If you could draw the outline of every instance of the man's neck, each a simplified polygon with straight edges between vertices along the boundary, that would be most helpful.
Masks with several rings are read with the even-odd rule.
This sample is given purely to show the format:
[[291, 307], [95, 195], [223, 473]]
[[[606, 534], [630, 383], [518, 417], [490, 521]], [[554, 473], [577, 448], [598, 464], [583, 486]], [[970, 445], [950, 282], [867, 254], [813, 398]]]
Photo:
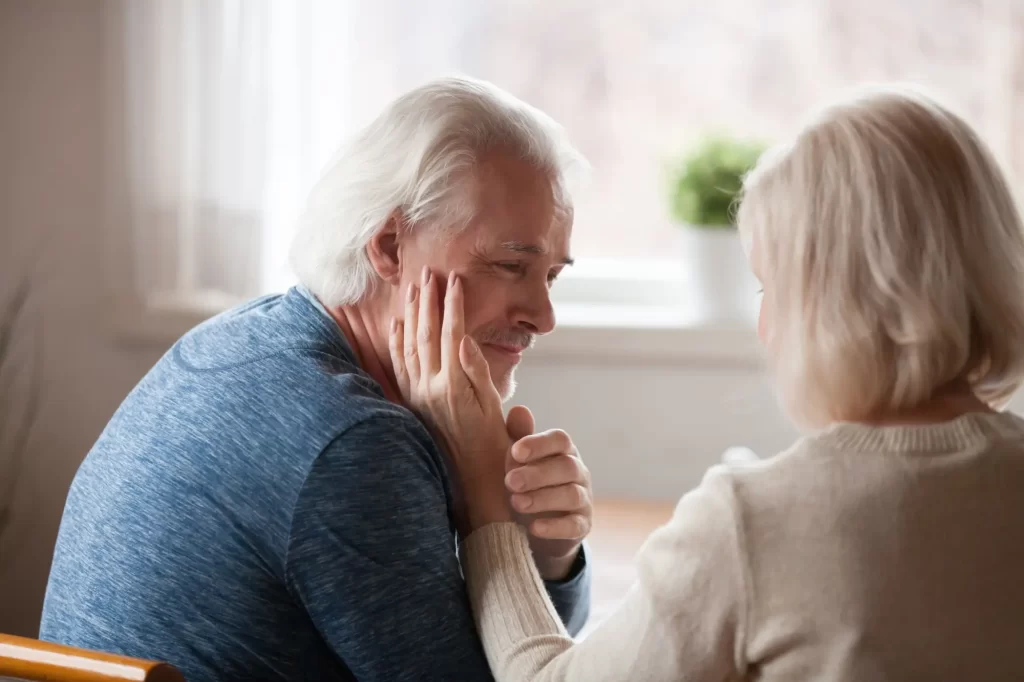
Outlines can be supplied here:
[[388, 341], [379, 325], [373, 312], [362, 306], [325, 307], [328, 312], [337, 324], [355, 354], [361, 368], [365, 371], [381, 385], [386, 397], [394, 403], [404, 404], [396, 383], [390, 357]]

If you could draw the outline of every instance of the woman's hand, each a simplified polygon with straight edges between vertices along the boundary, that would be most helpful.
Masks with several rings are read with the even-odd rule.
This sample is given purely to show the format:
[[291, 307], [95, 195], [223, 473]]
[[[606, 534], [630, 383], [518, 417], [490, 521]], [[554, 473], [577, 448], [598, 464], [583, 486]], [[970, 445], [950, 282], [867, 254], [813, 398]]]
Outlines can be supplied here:
[[454, 273], [449, 275], [444, 303], [443, 321], [438, 320], [439, 305], [435, 276], [425, 267], [421, 289], [411, 284], [406, 301], [404, 321], [392, 320], [389, 348], [397, 383], [406, 401], [429, 425], [446, 448], [456, 469], [465, 507], [459, 512], [461, 530], [466, 534], [486, 524], [512, 520], [504, 484], [506, 454], [512, 442], [505, 426], [500, 397], [491, 380], [488, 365], [479, 347], [464, 331], [462, 284]]

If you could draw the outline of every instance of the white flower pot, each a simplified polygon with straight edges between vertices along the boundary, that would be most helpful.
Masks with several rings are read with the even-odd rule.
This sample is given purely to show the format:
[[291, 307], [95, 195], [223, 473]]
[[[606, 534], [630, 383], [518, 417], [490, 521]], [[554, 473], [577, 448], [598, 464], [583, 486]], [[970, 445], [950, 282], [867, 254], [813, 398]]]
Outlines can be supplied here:
[[699, 320], [706, 322], [741, 325], [755, 324], [759, 306], [759, 283], [750, 270], [738, 232], [735, 228], [683, 226], [681, 230], [687, 302]]

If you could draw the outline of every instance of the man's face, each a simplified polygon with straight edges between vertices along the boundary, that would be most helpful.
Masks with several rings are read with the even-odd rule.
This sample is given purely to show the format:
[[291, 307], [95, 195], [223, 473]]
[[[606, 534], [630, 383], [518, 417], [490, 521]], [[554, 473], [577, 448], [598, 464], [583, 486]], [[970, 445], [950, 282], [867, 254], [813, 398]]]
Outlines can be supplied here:
[[514, 392], [514, 370], [537, 335], [549, 333], [555, 327], [555, 317], [550, 298], [550, 287], [563, 268], [570, 264], [571, 217], [556, 209], [550, 178], [523, 161], [507, 154], [491, 153], [481, 162], [476, 185], [476, 216], [467, 228], [454, 235], [427, 229], [413, 230], [402, 242], [402, 283], [395, 293], [394, 310], [401, 310], [404, 293], [410, 282], [418, 282], [424, 265], [434, 271], [442, 297], [448, 273], [453, 271], [460, 276], [464, 289], [466, 331], [479, 343], [489, 364], [492, 380], [504, 400]]

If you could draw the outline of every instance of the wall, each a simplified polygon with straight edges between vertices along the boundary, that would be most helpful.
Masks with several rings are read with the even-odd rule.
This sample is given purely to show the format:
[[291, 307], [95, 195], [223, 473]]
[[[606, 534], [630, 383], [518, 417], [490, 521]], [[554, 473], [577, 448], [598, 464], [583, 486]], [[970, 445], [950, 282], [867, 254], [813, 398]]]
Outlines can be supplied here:
[[[44, 329], [45, 403], [41, 423], [31, 444], [31, 465], [18, 489], [14, 536], [0, 551], [0, 632], [35, 635], [54, 541], [66, 492], [77, 466], [121, 400], [164, 350], [161, 346], [129, 347], [117, 341], [104, 321], [105, 307], [102, 293], [104, 69], [103, 3], [97, 0], [1, 0], [0, 5], [0, 285], [8, 292], [11, 279], [41, 242], [47, 245], [37, 301]], [[739, 443], [767, 452], [783, 447], [794, 434], [779, 416], [763, 378], [754, 369], [725, 365], [709, 367], [698, 361], [596, 363], [538, 356], [530, 359], [521, 370], [518, 400], [534, 408], [541, 428], [559, 426], [572, 433], [593, 472], [598, 495], [641, 496], [673, 500], [694, 483], [726, 446]]]
[[0, 288], [5, 298], [11, 282], [39, 245], [46, 243], [46, 256], [39, 265], [41, 289], [36, 294], [44, 335], [45, 405], [31, 447], [31, 464], [17, 490], [17, 504], [11, 541], [0, 547], [0, 632], [35, 634], [53, 545], [67, 489], [78, 464], [126, 393], [161, 354], [161, 348], [129, 349], [113, 344], [103, 320], [101, 256], [103, 137], [103, 4], [95, 0], [3, 0], [0, 4]]
[[559, 427], [569, 431], [592, 472], [596, 495], [674, 500], [699, 481], [707, 467], [716, 462], [725, 448], [744, 444], [762, 454], [774, 453], [791, 442], [796, 433], [780, 415], [767, 382], [759, 372], [745, 367], [703, 366], [703, 362], [609, 362], [603, 365], [539, 358], [526, 361], [518, 373], [519, 388], [514, 399], [535, 411], [540, 429]]

